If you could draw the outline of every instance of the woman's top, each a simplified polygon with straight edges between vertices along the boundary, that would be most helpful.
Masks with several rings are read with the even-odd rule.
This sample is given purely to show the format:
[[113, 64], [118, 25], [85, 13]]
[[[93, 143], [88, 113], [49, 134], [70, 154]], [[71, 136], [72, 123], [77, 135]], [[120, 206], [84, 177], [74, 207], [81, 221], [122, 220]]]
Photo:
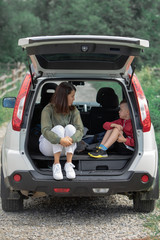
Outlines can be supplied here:
[[68, 124], [72, 124], [76, 129], [75, 135], [71, 136], [73, 143], [81, 141], [81, 138], [82, 140], [84, 130], [82, 121], [78, 110], [76, 107], [67, 114], [57, 113], [53, 104], [49, 103], [50, 104], [46, 105], [42, 111], [41, 116], [41, 130], [42, 134], [47, 140], [53, 144], [59, 144], [61, 138], [55, 133], [51, 131], [52, 128], [58, 125], [60, 125], [64, 127], [68, 125]]

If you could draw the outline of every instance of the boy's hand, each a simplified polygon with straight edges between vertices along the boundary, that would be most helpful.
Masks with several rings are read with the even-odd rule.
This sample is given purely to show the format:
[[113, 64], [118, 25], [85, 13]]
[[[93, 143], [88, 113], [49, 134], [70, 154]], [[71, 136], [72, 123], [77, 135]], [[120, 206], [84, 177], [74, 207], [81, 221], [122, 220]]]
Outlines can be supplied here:
[[118, 124], [113, 123], [110, 125], [112, 128], [116, 128], [120, 131], [124, 130], [123, 129], [123, 127], [122, 126]]
[[121, 132], [117, 140], [117, 142], [121, 143], [125, 143], [127, 140], [123, 135]]

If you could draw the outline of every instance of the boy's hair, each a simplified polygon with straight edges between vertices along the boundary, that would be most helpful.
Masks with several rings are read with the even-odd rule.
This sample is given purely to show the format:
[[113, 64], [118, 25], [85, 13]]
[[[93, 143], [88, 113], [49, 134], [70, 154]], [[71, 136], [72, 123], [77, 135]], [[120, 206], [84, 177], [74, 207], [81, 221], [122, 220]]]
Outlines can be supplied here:
[[127, 99], [123, 99], [120, 103], [120, 105], [123, 104], [125, 104], [127, 109], [129, 110], [127, 101], [125, 100]]
[[127, 105], [127, 103], [126, 99], [124, 99], [119, 103], [121, 104], [126, 103]]
[[130, 114], [128, 104], [126, 100], [127, 99], [123, 99], [120, 103], [121, 104], [125, 104], [125, 108], [128, 112], [129, 113], [129, 117], [130, 119]]

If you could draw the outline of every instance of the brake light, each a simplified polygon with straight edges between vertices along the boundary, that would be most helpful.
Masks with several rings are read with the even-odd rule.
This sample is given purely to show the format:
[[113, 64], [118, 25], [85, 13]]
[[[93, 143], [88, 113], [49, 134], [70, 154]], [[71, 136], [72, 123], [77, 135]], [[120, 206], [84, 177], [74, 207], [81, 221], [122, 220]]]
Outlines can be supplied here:
[[54, 192], [59, 193], [68, 193], [70, 190], [70, 188], [54, 188]]
[[148, 175], [144, 175], [141, 177], [141, 181], [144, 183], [146, 183], [150, 180], [149, 179]]
[[151, 125], [150, 113], [149, 112], [148, 104], [143, 91], [139, 81], [137, 77], [135, 76], [137, 75], [133, 75], [132, 79], [132, 83], [136, 97], [138, 103], [138, 107], [140, 115], [140, 119], [141, 121], [143, 132], [147, 132], [150, 131]]
[[26, 100], [26, 98], [28, 94], [30, 88], [31, 82], [31, 75], [29, 74], [27, 74], [23, 82], [17, 97], [13, 113], [12, 120], [12, 126], [13, 130], [18, 131], [22, 130], [21, 129], [21, 125], [23, 120], [23, 116]]
[[14, 181], [19, 182], [20, 182], [22, 178], [21, 175], [17, 174], [15, 174], [13, 178], [14, 178]]

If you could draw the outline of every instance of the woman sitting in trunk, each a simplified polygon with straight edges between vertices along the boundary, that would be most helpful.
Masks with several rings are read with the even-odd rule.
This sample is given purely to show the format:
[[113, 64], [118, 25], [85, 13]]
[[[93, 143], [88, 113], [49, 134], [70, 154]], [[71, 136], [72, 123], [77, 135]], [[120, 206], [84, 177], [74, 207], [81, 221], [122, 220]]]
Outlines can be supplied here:
[[60, 155], [66, 155], [67, 160], [65, 164], [64, 169], [66, 173], [66, 177], [69, 179], [73, 179], [76, 177], [75, 172], [73, 168], [75, 167], [72, 163], [72, 158], [78, 142], [82, 139], [83, 133], [83, 125], [81, 119], [80, 114], [77, 108], [72, 105], [75, 97], [76, 88], [70, 83], [66, 82], [62, 82], [57, 88], [50, 103], [43, 109], [41, 116], [41, 130], [42, 134], [39, 140], [39, 148], [42, 153], [46, 156], [54, 156], [54, 163], [52, 168], [53, 172], [53, 178], [57, 180], [62, 180], [63, 176], [60, 163]]

